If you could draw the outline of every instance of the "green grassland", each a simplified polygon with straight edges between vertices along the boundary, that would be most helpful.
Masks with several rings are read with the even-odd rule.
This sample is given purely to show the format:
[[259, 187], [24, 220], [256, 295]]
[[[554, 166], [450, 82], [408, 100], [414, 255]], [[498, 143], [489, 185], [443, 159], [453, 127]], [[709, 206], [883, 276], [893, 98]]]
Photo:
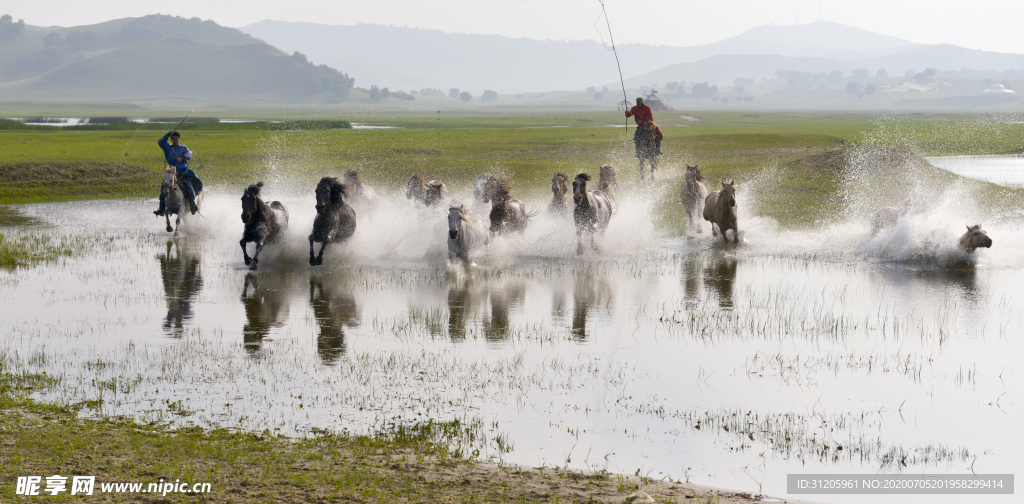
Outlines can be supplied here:
[[[231, 193], [248, 184], [276, 177], [294, 187], [313, 186], [322, 175], [339, 175], [348, 169], [360, 170], [367, 182], [379, 188], [402, 188], [412, 172], [444, 180], [456, 188], [466, 187], [479, 173], [498, 172], [512, 176], [518, 197], [546, 197], [552, 173], [596, 172], [598, 166], [609, 161], [619, 167], [620, 181], [629, 188], [638, 178], [629, 129], [608, 126], [625, 124], [625, 117], [617, 113], [511, 114], [468, 112], [443, 114], [379, 113], [367, 118], [327, 114], [290, 116], [343, 119], [398, 128], [371, 130], [323, 129], [300, 131], [262, 129], [271, 123], [223, 124], [204, 122], [182, 125], [183, 142], [195, 152], [194, 162], [209, 191]], [[1024, 143], [1024, 125], [1001, 122], [998, 117], [979, 115], [913, 115], [889, 117], [866, 114], [818, 113], [700, 113], [698, 122], [664, 111], [656, 116], [665, 134], [659, 177], [668, 182], [656, 187], [669, 202], [673, 200], [686, 164], [699, 164], [713, 189], [719, 180], [736, 179], [740, 185], [772, 169], [776, 188], [760, 202], [759, 211], [787, 225], [809, 225], [835, 195], [846, 159], [852, 149], [898, 147], [916, 156], [942, 154], [994, 154], [1018, 151]], [[167, 125], [114, 124], [108, 127], [11, 129], [0, 131], [0, 204], [95, 198], [152, 198], [163, 162], [156, 140]], [[676, 208], [660, 217], [664, 224], [679, 232]], [[994, 187], [990, 190], [1005, 193], [1014, 191]]]

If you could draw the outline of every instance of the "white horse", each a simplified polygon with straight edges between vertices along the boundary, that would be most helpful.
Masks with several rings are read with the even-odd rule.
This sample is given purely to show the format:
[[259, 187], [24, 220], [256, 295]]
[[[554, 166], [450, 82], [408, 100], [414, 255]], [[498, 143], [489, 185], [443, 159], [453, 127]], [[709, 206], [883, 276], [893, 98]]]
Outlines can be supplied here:
[[487, 245], [489, 241], [488, 221], [482, 215], [465, 209], [463, 203], [454, 200], [450, 206], [448, 218], [449, 223], [448, 252], [448, 258], [451, 263], [460, 258], [466, 266], [472, 265], [471, 254], [482, 245]]
[[[164, 172], [161, 185], [161, 194], [165, 200], [165, 208], [164, 215], [166, 219], [166, 232], [173, 232], [175, 237], [179, 236], [178, 228], [182, 219], [188, 212], [188, 207], [185, 201], [184, 195], [179, 185], [175, 168], [168, 166]], [[203, 192], [197, 192], [196, 197], [196, 206], [200, 208], [203, 197]], [[175, 225], [172, 228], [169, 217], [172, 213], [176, 215]]]

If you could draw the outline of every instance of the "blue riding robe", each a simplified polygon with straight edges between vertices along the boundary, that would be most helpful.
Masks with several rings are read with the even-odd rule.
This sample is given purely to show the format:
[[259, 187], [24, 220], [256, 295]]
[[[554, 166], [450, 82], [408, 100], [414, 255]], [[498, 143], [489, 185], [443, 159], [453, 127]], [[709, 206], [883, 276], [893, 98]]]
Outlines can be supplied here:
[[[187, 164], [192, 158], [192, 153], [184, 144], [172, 145], [167, 141], [172, 132], [168, 132], [158, 140], [158, 144], [164, 151], [167, 164], [176, 168], [176, 173], [180, 181], [188, 183], [196, 193], [203, 191], [203, 184], [194, 171], [189, 168]], [[183, 162], [178, 163], [177, 158], [179, 157], [184, 158]]]

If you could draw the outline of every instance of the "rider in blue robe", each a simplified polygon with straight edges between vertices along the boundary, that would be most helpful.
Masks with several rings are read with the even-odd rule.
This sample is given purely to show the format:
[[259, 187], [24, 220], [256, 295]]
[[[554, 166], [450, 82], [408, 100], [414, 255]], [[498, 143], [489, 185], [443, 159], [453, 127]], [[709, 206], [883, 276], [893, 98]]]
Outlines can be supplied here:
[[[191, 213], [195, 214], [198, 209], [195, 200], [197, 193], [202, 191], [203, 184], [194, 171], [189, 168], [187, 164], [192, 158], [192, 153], [184, 144], [179, 144], [180, 134], [175, 131], [170, 131], [158, 140], [158, 145], [163, 149], [166, 161], [168, 165], [175, 167], [182, 193], [189, 204]], [[165, 196], [161, 192], [159, 203], [159, 209], [153, 213], [161, 217], [165, 210]]]

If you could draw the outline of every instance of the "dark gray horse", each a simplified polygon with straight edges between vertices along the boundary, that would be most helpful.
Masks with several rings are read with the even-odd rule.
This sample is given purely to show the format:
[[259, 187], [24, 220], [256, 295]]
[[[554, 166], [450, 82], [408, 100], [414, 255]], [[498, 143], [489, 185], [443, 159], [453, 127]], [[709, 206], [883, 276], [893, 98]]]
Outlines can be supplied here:
[[[274, 242], [281, 236], [288, 225], [288, 213], [284, 206], [278, 201], [274, 201], [269, 204], [264, 203], [259, 194], [263, 181], [248, 187], [241, 198], [242, 204], [242, 211], [241, 218], [245, 226], [242, 238], [239, 243], [243, 251], [244, 261], [250, 270], [257, 270], [258, 257], [265, 244]], [[246, 246], [249, 241], [256, 243], [255, 253], [251, 259], [247, 253]]]
[[608, 226], [613, 209], [611, 200], [603, 191], [588, 191], [586, 186], [591, 177], [587, 173], [579, 173], [573, 182], [574, 218], [578, 240], [577, 254], [582, 254], [584, 250], [582, 235], [585, 231], [591, 235], [591, 245], [594, 250], [600, 250], [593, 235], [598, 232], [603, 233]]
[[[354, 234], [356, 227], [356, 214], [353, 208], [345, 203], [346, 188], [340, 181], [333, 177], [322, 177], [315, 190], [317, 214], [314, 221], [312, 232], [309, 236], [309, 243], [310, 265], [314, 266], [322, 264], [324, 251], [329, 243], [345, 241]], [[314, 241], [322, 244], [318, 254], [314, 256]]]
[[[173, 167], [167, 167], [163, 175], [161, 186], [161, 195], [164, 199], [165, 203], [165, 209], [163, 214], [166, 220], [166, 232], [174, 232], [174, 236], [178, 236], [178, 228], [183, 217], [187, 214], [188, 208], [185, 203], [185, 198], [176, 175], [176, 169]], [[201, 191], [196, 194], [196, 204], [200, 207], [203, 197], [203, 192]], [[172, 228], [169, 217], [172, 214], [176, 215], [175, 225]]]

